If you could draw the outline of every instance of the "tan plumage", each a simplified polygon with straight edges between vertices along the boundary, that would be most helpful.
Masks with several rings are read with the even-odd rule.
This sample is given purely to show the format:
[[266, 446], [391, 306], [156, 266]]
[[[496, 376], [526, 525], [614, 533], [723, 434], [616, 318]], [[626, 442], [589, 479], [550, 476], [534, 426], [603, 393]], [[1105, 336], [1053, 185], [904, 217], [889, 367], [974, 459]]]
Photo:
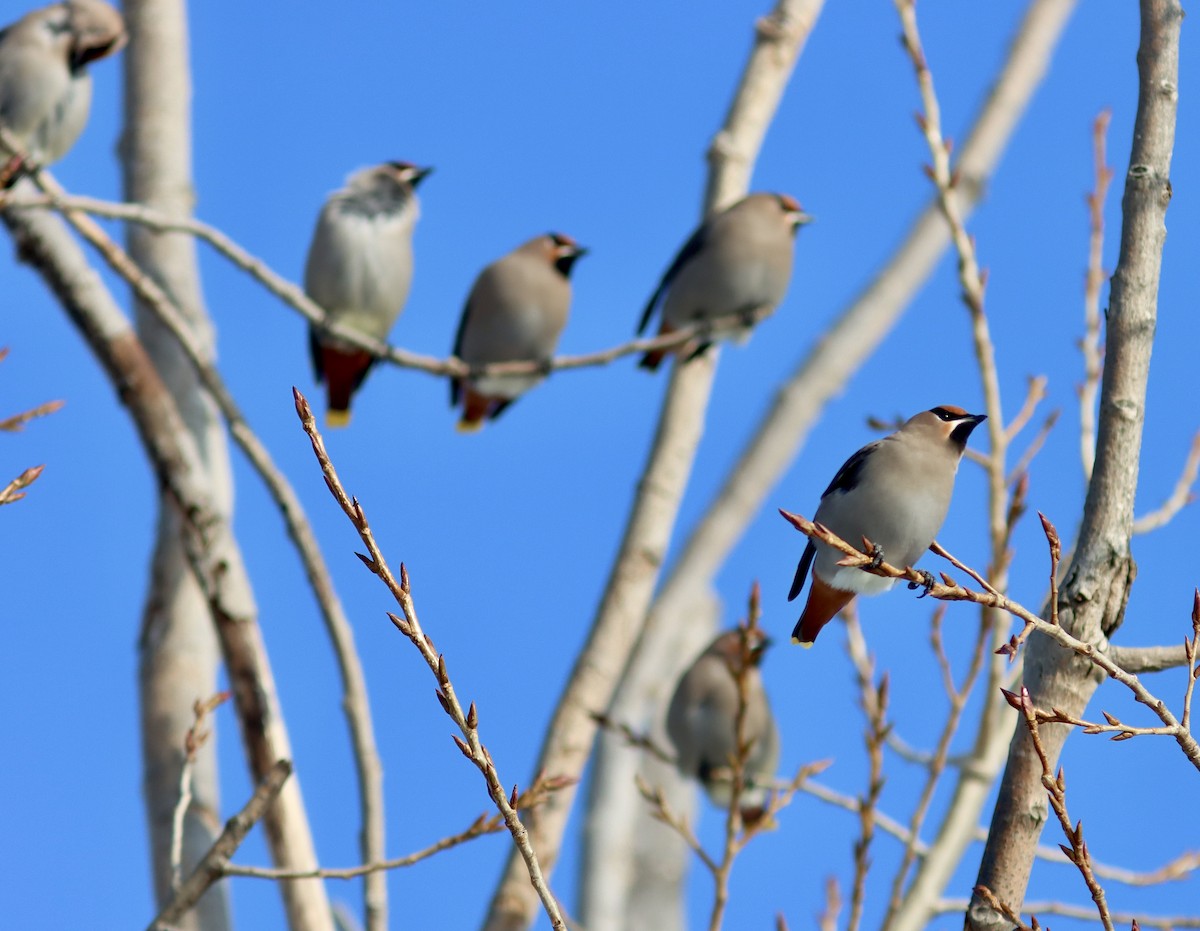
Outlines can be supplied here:
[[[739, 315], [742, 320], [730, 327], [707, 333], [682, 349], [693, 356], [703, 351], [713, 339], [727, 335], [745, 338], [754, 324], [772, 312], [784, 298], [792, 272], [795, 231], [810, 220], [795, 199], [786, 194], [754, 193], [706, 219], [676, 255], [644, 309], [637, 333], [644, 332], [656, 308], [661, 305], [660, 335], [697, 323], [709, 323], [717, 318]], [[651, 351], [639, 362], [643, 368], [656, 369], [667, 352]]]
[[[37, 163], [48, 164], [60, 159], [76, 141], [87, 123], [93, 86], [86, 65], [117, 52], [127, 40], [122, 16], [112, 6], [99, 0], [68, 0], [32, 11], [0, 31], [0, 120], [15, 136], [18, 143]], [[4, 172], [10, 179], [18, 166], [9, 165]], [[12, 154], [0, 147], [0, 155], [7, 162]]]
[[[737, 629], [720, 634], [679, 679], [667, 711], [667, 733], [676, 749], [679, 771], [700, 781], [713, 803], [723, 808], [729, 807], [731, 790], [731, 765], [737, 750], [736, 721], [739, 700], [735, 673], [742, 665], [741, 633]], [[758, 667], [769, 642], [757, 628], [748, 632], [750, 650], [743, 738], [750, 746], [744, 769], [746, 787], [740, 800], [743, 817], [748, 823], [760, 817], [779, 761], [779, 738]]]
[[[407, 301], [413, 270], [412, 237], [420, 210], [414, 188], [433, 170], [396, 160], [356, 171], [347, 180], [346, 185], [329, 196], [319, 215], [305, 266], [305, 292], [327, 312], [329, 324], [350, 328], [378, 341], [385, 340]], [[374, 361], [370, 354], [316, 327], [309, 327], [310, 351], [318, 382], [326, 381], [328, 397], [327, 421], [330, 426], [343, 426], [349, 421], [351, 397], [361, 385]]]
[[[462, 314], [452, 353], [470, 366], [513, 361], [550, 362], [567, 319], [571, 298], [570, 273], [576, 260], [587, 252], [570, 237], [556, 232], [535, 237], [484, 269], [474, 282]], [[543, 379], [544, 374], [457, 377], [451, 381], [451, 407], [464, 406], [457, 429], [468, 432], [480, 429], [486, 419], [497, 417], [518, 397]]]
[[[842, 467], [824, 493], [813, 519], [853, 545], [860, 546], [864, 536], [877, 546], [886, 562], [902, 567], [913, 566], [933, 542], [947, 515], [957, 469], [972, 430], [987, 417], [969, 414], [961, 408], [945, 405], [915, 415], [894, 433], [859, 449]], [[895, 581], [837, 564], [843, 555], [826, 544], [809, 540], [798, 566], [788, 600], [794, 600], [800, 592], [811, 567], [813, 580], [808, 599], [792, 634], [793, 641], [806, 646], [813, 644], [822, 627], [857, 594], [874, 594], [890, 589]]]

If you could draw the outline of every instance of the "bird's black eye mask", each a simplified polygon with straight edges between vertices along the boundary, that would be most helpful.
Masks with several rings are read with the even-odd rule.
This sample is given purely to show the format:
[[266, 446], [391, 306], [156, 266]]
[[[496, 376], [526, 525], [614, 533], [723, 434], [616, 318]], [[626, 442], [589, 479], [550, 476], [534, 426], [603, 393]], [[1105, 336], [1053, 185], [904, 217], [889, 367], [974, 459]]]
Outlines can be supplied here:
[[964, 449], [971, 434], [981, 421], [971, 418], [957, 425], [951, 433], [951, 441]]

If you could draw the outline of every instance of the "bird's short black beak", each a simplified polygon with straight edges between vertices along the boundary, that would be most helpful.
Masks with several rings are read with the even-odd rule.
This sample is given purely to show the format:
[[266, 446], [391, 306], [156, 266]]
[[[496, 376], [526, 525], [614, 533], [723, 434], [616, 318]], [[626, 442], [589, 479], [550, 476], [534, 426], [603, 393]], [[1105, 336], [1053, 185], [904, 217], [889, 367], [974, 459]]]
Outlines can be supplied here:
[[434, 169], [431, 165], [423, 168], [418, 168], [415, 172], [410, 183], [414, 188], [425, 178], [434, 172]]
[[965, 416], [955, 427], [951, 434], [951, 440], [960, 446], [965, 447], [968, 439], [975, 428], [988, 418], [983, 414]]

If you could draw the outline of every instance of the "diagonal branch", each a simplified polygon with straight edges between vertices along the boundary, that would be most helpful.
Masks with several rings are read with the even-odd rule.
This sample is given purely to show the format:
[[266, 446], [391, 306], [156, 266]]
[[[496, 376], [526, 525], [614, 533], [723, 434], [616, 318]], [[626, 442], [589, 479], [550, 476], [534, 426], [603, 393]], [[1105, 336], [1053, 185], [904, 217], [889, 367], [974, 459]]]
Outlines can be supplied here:
[[[655, 437], [611, 572], [584, 648], [578, 656], [544, 739], [536, 769], [575, 780], [580, 776], [590, 754], [597, 729], [590, 713], [608, 710], [620, 676], [641, 633], [699, 443], [719, 353], [712, 351], [685, 364], [674, 363]], [[760, 21], [752, 50], [722, 130], [710, 153], [710, 174], [704, 208], [705, 214], [726, 206], [747, 192], [750, 174], [765, 134], [786, 86], [805, 36], [804, 0], [780, 0], [771, 15]], [[487, 931], [517, 931], [532, 922], [535, 905], [521, 863], [511, 855], [483, 925]], [[547, 871], [554, 869], [575, 792], [570, 789], [557, 794], [530, 817], [530, 832]]]
[[[383, 582], [400, 606], [403, 616], [388, 614], [396, 628], [414, 644], [437, 679], [439, 690], [435, 693], [444, 711], [453, 720], [465, 739], [453, 736], [458, 749], [483, 773], [490, 796], [500, 812], [528, 872], [528, 879], [540, 900], [556, 931], [566, 931], [566, 924], [557, 901], [549, 888], [531, 838], [516, 811], [519, 795], [515, 785], [510, 797], [505, 791], [491, 756], [479, 738], [478, 713], [474, 702], [464, 711], [449, 677], [444, 657], [435, 650], [432, 640], [424, 631], [418, 619], [406, 569], [401, 563], [399, 580], [391, 571], [378, 546], [361, 505], [347, 494], [328, 455], [308, 402], [294, 387], [296, 409], [331, 493], [353, 525], [367, 548], [367, 555], [358, 554], [366, 567]], [[534, 779], [535, 786], [542, 784], [561, 790], [569, 786], [569, 780], [553, 775], [549, 780]]]
[[[64, 219], [99, 252], [111, 269], [130, 284], [142, 304], [174, 339], [178, 349], [226, 422], [231, 435], [269, 491], [300, 558], [323, 619], [338, 666], [342, 687], [342, 707], [350, 731], [360, 799], [362, 826], [360, 834], [361, 854], [366, 863], [383, 859], [385, 853], [383, 775], [377, 749], [365, 677], [350, 623], [332, 583], [332, 578], [301, 501], [264, 444], [251, 427], [212, 361], [212, 354], [197, 337], [177, 302], [86, 214], [63, 206], [69, 198], [49, 173], [41, 169], [33, 180], [60, 209]], [[380, 881], [371, 878], [367, 892], [368, 925], [386, 924], [386, 889]]]
[[[188, 565], [199, 585], [221, 643], [252, 775], [261, 780], [278, 759], [291, 758], [289, 738], [257, 620], [257, 611], [245, 580], [245, 566], [231, 528], [213, 504], [201, 455], [174, 401], [125, 317], [62, 224], [54, 217], [10, 209], [0, 214], [15, 238], [24, 258], [37, 270], [87, 342], [129, 411], [145, 452], [164, 491], [181, 520], [182, 544]], [[281, 865], [305, 865], [316, 860], [298, 781], [290, 779], [264, 818], [272, 853]], [[311, 906], [312, 895], [285, 890], [297, 928], [328, 928], [328, 909]]]
[[[1160, 275], [1176, 118], [1180, 28], [1183, 12], [1177, 0], [1140, 0], [1141, 30], [1138, 55], [1139, 93], [1130, 160], [1124, 188], [1120, 251], [1111, 286], [1105, 361], [1101, 390], [1095, 464], [1089, 484], [1077, 543], [1058, 598], [1059, 626], [1052, 629], [1080, 643], [1099, 643], [1121, 624], [1134, 572], [1129, 549]], [[1042, 765], [1021, 733], [1012, 740], [976, 885], [988, 887], [1000, 901], [1018, 905], [1023, 900], [1041, 827], [1036, 815], [1045, 804], [1041, 780]], [[1035, 637], [1026, 653], [1026, 683], [1034, 703], [1080, 715], [1098, 684], [1091, 665], [1111, 662], [1101, 654], [1093, 659], [1056, 638]], [[991, 931], [1005, 926], [1005, 919], [976, 896], [966, 918], [969, 931]], [[1068, 731], [1057, 728], [1043, 736], [1046, 754], [1052, 766], [1057, 762]], [[1189, 758], [1200, 768], [1200, 749], [1190, 735], [1178, 738]]]
[[257, 822], [262, 819], [279, 794], [292, 772], [290, 760], [278, 760], [267, 772], [256, 788], [251, 798], [239, 813], [228, 821], [224, 830], [208, 853], [195, 868], [186, 881], [182, 883], [173, 897], [162, 909], [148, 927], [147, 931], [166, 931], [192, 908], [210, 886], [224, 875], [225, 865]]

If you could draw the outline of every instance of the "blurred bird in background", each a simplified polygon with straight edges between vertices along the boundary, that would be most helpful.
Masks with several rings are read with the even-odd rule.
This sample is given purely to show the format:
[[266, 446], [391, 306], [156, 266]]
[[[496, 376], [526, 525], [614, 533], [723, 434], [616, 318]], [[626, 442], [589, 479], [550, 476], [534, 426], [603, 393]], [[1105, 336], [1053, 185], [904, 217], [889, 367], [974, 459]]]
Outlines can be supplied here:
[[683, 674], [676, 687], [667, 711], [667, 732], [676, 750], [679, 771], [700, 781], [713, 804], [728, 810], [732, 798], [732, 764], [738, 749], [736, 722], [739, 702], [737, 675], [746, 675], [746, 702], [742, 738], [749, 749], [744, 768], [745, 787], [739, 803], [744, 824], [754, 824], [763, 816], [779, 760], [780, 749], [779, 736], [758, 668], [769, 642], [760, 629], [753, 627], [727, 631], [719, 635]]
[[[305, 292], [327, 312], [326, 323], [352, 329], [374, 340], [385, 341], [407, 300], [413, 273], [412, 237], [420, 211], [415, 189], [432, 170], [401, 161], [392, 161], [351, 173], [344, 187], [330, 194], [321, 210], [307, 257], [305, 272]], [[350, 419], [350, 402], [375, 360], [371, 354], [315, 326], [309, 326], [310, 349], [317, 380], [327, 383], [327, 424], [332, 427], [346, 426]]]
[[[549, 365], [568, 317], [571, 295], [570, 274], [575, 262], [587, 252], [566, 234], [550, 233], [532, 239], [485, 268], [474, 282], [461, 317], [452, 353], [472, 368], [492, 363], [526, 361]], [[542, 374], [469, 376], [451, 381], [451, 407], [463, 406], [457, 428], [465, 433], [480, 429], [486, 419], [498, 417], [514, 400], [546, 377]]]
[[[691, 358], [703, 352], [714, 339], [725, 336], [746, 339], [755, 323], [769, 315], [784, 298], [792, 273], [795, 234], [799, 226], [812, 221], [796, 200], [787, 194], [754, 193], [706, 219], [685, 243], [664, 274], [643, 312], [637, 334], [643, 334], [656, 308], [661, 306], [660, 336], [694, 324], [710, 325], [718, 318], [734, 316], [739, 319], [716, 330], [701, 330], [697, 339], [680, 348]], [[669, 351], [656, 350], [644, 354], [640, 366], [654, 371]]]
[[[93, 85], [86, 65], [118, 52], [127, 41], [124, 22], [117, 10], [100, 0], [69, 0], [32, 11], [0, 31], [0, 120], [35, 163], [46, 165], [59, 160], [80, 137], [89, 116]], [[0, 186], [9, 187], [20, 171], [21, 159], [0, 145]]]

